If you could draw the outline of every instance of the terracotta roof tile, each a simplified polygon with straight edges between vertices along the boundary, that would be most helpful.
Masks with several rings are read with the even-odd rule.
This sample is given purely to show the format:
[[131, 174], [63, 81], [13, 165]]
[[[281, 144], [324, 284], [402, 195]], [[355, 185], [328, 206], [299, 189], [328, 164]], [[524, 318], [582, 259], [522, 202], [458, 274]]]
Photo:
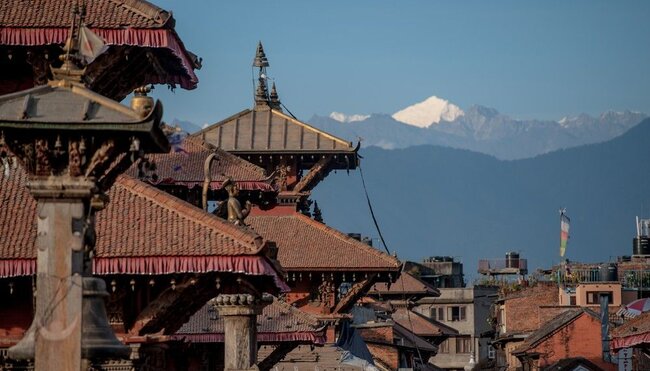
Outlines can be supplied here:
[[439, 290], [427, 283], [407, 272], [402, 272], [396, 282], [390, 284], [382, 282], [375, 284], [369, 292], [369, 294], [412, 294], [410, 295], [417, 294], [435, 296], [439, 296], [440, 294]]
[[[86, 23], [89, 27], [98, 28], [162, 28], [170, 21], [173, 28], [173, 19], [170, 13], [146, 1], [138, 0], [94, 0], [85, 2], [87, 7]], [[3, 0], [0, 4], [0, 27], [44, 27], [69, 28], [71, 21], [71, 11], [79, 2], [75, 0]]]
[[[322, 337], [325, 326], [318, 319], [283, 302], [274, 297], [271, 304], [263, 308], [262, 314], [257, 316], [257, 328], [258, 334], [307, 333], [311, 333], [317, 337]], [[224, 323], [210, 303], [205, 305], [188, 320], [175, 335], [189, 335], [224, 334]]]
[[420, 314], [403, 307], [399, 307], [391, 314], [391, 318], [396, 322], [407, 329], [412, 329], [415, 334], [419, 336], [431, 337], [436, 336], [443, 336], [453, 334], [458, 334], [458, 331], [437, 321], [427, 318]]
[[626, 322], [622, 325], [613, 329], [612, 332], [612, 337], [624, 337], [636, 335], [644, 333], [650, 333], [650, 312], [645, 312], [640, 315]]
[[[217, 153], [211, 167], [211, 188], [216, 189], [220, 188], [222, 183], [227, 177], [231, 177], [240, 184], [240, 189], [260, 189], [273, 190], [267, 181], [264, 169], [204, 142], [199, 138], [191, 138], [186, 139], [170, 153], [146, 155], [156, 166], [155, 171], [145, 171], [142, 180], [152, 184], [171, 184], [184, 185], [190, 188], [204, 183], [204, 162], [210, 154]], [[138, 179], [138, 167], [136, 163], [126, 173], [133, 177]], [[155, 181], [150, 178], [153, 173], [158, 177]]]
[[[161, 256], [257, 255], [263, 246], [263, 238], [246, 228], [237, 227], [223, 220], [142, 182], [123, 175], [119, 177], [116, 183], [109, 192], [110, 201], [104, 211], [98, 212], [96, 226], [98, 239], [96, 249], [96, 257]], [[26, 190], [26, 176], [21, 167], [12, 170], [9, 177], [0, 177], [0, 259], [31, 259], [36, 257], [34, 247], [36, 234], [35, 217], [36, 202]]]
[[251, 216], [246, 220], [254, 230], [269, 240], [277, 242], [278, 248], [278, 259], [283, 268], [290, 270], [342, 270], [365, 271], [398, 271], [402, 264], [396, 259], [331, 227], [313, 220], [299, 213], [287, 216]]

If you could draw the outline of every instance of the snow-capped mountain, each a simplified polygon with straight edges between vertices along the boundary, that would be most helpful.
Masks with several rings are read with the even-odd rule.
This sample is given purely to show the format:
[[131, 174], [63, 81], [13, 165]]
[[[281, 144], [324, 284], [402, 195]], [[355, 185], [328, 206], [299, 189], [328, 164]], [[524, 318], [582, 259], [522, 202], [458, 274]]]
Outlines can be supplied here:
[[342, 123], [356, 122], [363, 121], [370, 117], [370, 115], [360, 115], [362, 114], [347, 115], [343, 113], [337, 112], [333, 112], [328, 116], [332, 119]]
[[443, 121], [451, 122], [464, 115], [464, 112], [457, 106], [444, 99], [439, 98], [435, 96], [431, 96], [425, 100], [405, 108], [391, 115], [396, 121], [423, 128], [427, 128], [433, 124], [437, 124]]
[[476, 105], [463, 110], [443, 99], [434, 96], [408, 107], [390, 116], [385, 114], [357, 115], [346, 115], [334, 112], [330, 117], [314, 116], [309, 122], [322, 129], [340, 137], [355, 141], [359, 138], [363, 139], [363, 147], [376, 146], [386, 149], [396, 149], [428, 144], [470, 150], [509, 160], [533, 157], [557, 150], [606, 141], [623, 134], [648, 116], [644, 113], [626, 111], [621, 112], [609, 111], [595, 117], [585, 114], [565, 117], [557, 121], [545, 120], [522, 120], [514, 119], [492, 108]]

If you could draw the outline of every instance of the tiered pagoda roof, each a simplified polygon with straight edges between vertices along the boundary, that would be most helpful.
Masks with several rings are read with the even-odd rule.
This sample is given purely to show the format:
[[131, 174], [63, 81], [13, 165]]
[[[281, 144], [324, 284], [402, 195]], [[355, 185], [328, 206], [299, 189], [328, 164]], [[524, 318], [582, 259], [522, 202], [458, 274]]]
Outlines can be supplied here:
[[356, 149], [351, 143], [316, 128], [275, 109], [262, 110], [256, 108], [245, 110], [228, 118], [210, 126], [195, 134], [210, 143], [229, 152], [246, 155], [262, 154], [270, 152], [281, 154], [282, 153], [303, 156], [303, 160], [310, 160], [312, 155], [325, 154], [338, 154], [342, 155], [339, 163], [343, 163], [347, 157], [343, 156], [348, 153], [349, 168], [355, 168], [357, 163]]
[[[264, 308], [261, 314], [257, 316], [257, 335], [258, 343], [270, 343], [293, 342], [312, 344], [325, 344], [325, 326], [318, 319], [283, 302], [274, 297], [272, 303]], [[217, 314], [209, 302], [192, 316], [172, 338], [183, 340], [187, 340], [194, 343], [215, 342], [224, 342], [224, 321]]]
[[[273, 261], [266, 257], [267, 244], [261, 236], [245, 228], [238, 227], [151, 186], [122, 174], [108, 194], [110, 201], [105, 209], [98, 214], [96, 223], [97, 243], [93, 269], [96, 274], [159, 274], [199, 272], [234, 272], [252, 275], [266, 275], [274, 278], [276, 287], [288, 289]], [[26, 175], [20, 167], [12, 168], [9, 176], [0, 178], [0, 277], [34, 275], [36, 267], [35, 241], [37, 234], [35, 222], [36, 203], [26, 190]]]
[[[96, 0], [86, 2], [85, 25], [105, 41], [110, 48], [89, 65], [85, 75], [91, 89], [119, 101], [137, 87], [147, 84], [162, 84], [179, 85], [185, 89], [194, 89], [199, 81], [193, 70], [200, 67], [200, 60], [186, 49], [174, 29], [175, 21], [171, 13], [143, 0]], [[0, 53], [11, 53], [13, 59], [3, 69], [14, 72], [0, 83], [0, 94], [20, 89], [12, 88], [19, 77], [26, 81], [17, 82], [23, 87], [47, 82], [48, 66], [62, 52], [61, 48], [67, 40], [72, 21], [71, 13], [80, 2], [73, 0], [40, 0], [36, 1], [8, 0], [0, 3]], [[18, 71], [33, 69], [35, 76]]]
[[267, 215], [250, 216], [247, 221], [255, 231], [269, 240], [276, 242], [278, 246], [278, 260], [287, 271], [321, 271], [392, 272], [396, 274], [400, 270], [401, 264], [399, 260], [322, 223], [296, 212], [289, 215], [277, 216]]
[[[141, 174], [137, 165], [132, 166], [127, 172], [128, 175], [154, 185], [173, 185], [191, 188], [203, 185], [205, 179], [204, 168], [205, 163], [209, 156], [214, 154], [213, 164], [210, 168], [210, 179], [209, 188], [213, 190], [221, 189], [224, 181], [229, 177], [233, 179], [242, 190], [257, 190], [270, 192], [274, 191], [271, 181], [263, 169], [257, 166], [197, 138], [187, 137], [178, 146], [174, 146], [171, 153], [147, 155], [148, 160], [155, 164], [155, 170], [145, 171]], [[155, 173], [155, 178], [151, 177]]]

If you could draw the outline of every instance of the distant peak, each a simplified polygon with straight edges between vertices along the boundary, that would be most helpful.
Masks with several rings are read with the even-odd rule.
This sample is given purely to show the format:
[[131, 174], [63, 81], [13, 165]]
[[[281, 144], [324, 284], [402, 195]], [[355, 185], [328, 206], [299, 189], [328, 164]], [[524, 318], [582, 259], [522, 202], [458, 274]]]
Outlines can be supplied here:
[[328, 116], [332, 119], [339, 122], [346, 123], [363, 121], [370, 117], [370, 115], [363, 115], [359, 114], [347, 115], [343, 113], [337, 112], [333, 112]]
[[423, 128], [429, 127], [433, 124], [437, 124], [443, 121], [454, 121], [459, 117], [464, 115], [464, 112], [457, 106], [444, 99], [432, 96], [425, 100], [405, 108], [392, 115], [395, 120], [411, 125]]

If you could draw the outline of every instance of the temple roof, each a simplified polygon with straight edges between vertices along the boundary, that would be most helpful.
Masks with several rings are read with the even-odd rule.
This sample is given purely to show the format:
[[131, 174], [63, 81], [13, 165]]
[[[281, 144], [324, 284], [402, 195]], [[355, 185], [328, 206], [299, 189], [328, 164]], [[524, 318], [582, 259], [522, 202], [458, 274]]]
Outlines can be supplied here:
[[382, 252], [339, 231], [299, 213], [295, 213], [285, 216], [249, 216], [246, 220], [256, 232], [268, 239], [277, 243], [278, 249], [278, 260], [286, 270], [302, 271], [312, 270], [321, 271], [387, 271], [398, 272], [401, 266], [399, 260]]
[[[264, 308], [261, 314], [257, 316], [257, 336], [258, 342], [299, 342], [317, 344], [325, 344], [325, 326], [318, 319], [283, 302], [274, 297], [272, 303]], [[224, 323], [209, 302], [193, 315], [175, 334], [174, 338], [187, 340], [191, 342], [224, 342]]]
[[388, 285], [388, 283], [381, 282], [374, 285], [369, 292], [369, 294], [390, 295], [403, 295], [437, 296], [441, 295], [438, 289], [414, 276], [408, 272], [402, 272], [400, 276], [395, 282]]
[[[86, 6], [85, 26], [102, 38], [109, 49], [89, 65], [85, 75], [92, 89], [119, 101], [135, 88], [147, 84], [177, 84], [186, 89], [195, 89], [199, 81], [193, 70], [201, 67], [200, 58], [188, 51], [174, 30], [175, 21], [171, 13], [143, 0], [95, 0], [84, 2]], [[80, 3], [75, 0], [5, 0], [0, 3], [0, 46], [10, 47], [15, 56], [14, 60], [30, 59], [30, 63], [22, 65], [34, 69], [33, 77], [21, 74], [18, 69], [14, 71], [13, 78], [36, 80], [29, 83], [42, 84], [50, 62], [54, 60], [69, 36], [69, 31], [72, 20], [72, 10]], [[45, 52], [34, 50], [26, 57], [20, 47], [41, 47]], [[9, 92], [11, 87], [0, 84], [0, 91]], [[14, 63], [6, 68], [17, 68], [18, 64]]]
[[355, 168], [357, 163], [356, 148], [349, 142], [327, 133], [274, 109], [258, 110], [247, 109], [218, 123], [212, 125], [192, 135], [201, 137], [206, 141], [224, 150], [238, 154], [256, 154], [281, 153], [302, 155], [321, 154], [349, 155], [349, 168]]
[[[170, 13], [146, 1], [140, 0], [94, 0], [86, 2], [87, 6], [86, 24], [90, 27], [99, 28], [123, 28], [127, 27], [140, 28], [159, 28], [164, 27], [169, 23], [172, 28], [174, 24], [174, 19]], [[0, 5], [0, 27], [61, 27], [68, 28], [71, 24], [71, 11], [79, 2], [75, 0], [42, 0], [34, 1], [14, 0], [4, 0]]]
[[[272, 275], [278, 287], [286, 287], [273, 263], [265, 255], [266, 244], [263, 238], [249, 229], [236, 226], [149, 185], [122, 174], [108, 193], [110, 200], [106, 208], [98, 213], [96, 222], [97, 244], [95, 249], [94, 270], [95, 274], [160, 274], [190, 272], [225, 271], [256, 275]], [[30, 275], [35, 273], [36, 202], [26, 190], [26, 174], [21, 167], [11, 169], [8, 177], [0, 177], [0, 277]]]
[[88, 132], [98, 133], [129, 130], [133, 135], [138, 134], [141, 140], [149, 144], [148, 151], [169, 151], [169, 145], [167, 140], [159, 126], [162, 115], [162, 106], [158, 101], [149, 114], [145, 117], [140, 116], [136, 111], [113, 100], [98, 94], [77, 83], [65, 81], [54, 81], [49, 84], [6, 95], [0, 96], [0, 128], [6, 131], [25, 128], [34, 129], [68, 130], [81, 133]]
[[[147, 158], [155, 163], [156, 167], [153, 171], [145, 172], [141, 180], [156, 185], [163, 184], [180, 185], [190, 188], [204, 184], [204, 165], [206, 160], [211, 154], [215, 154], [210, 173], [210, 189], [220, 189], [228, 176], [236, 181], [241, 190], [253, 190], [274, 191], [270, 181], [262, 168], [204, 142], [199, 138], [188, 137], [177, 146], [173, 146], [172, 152], [168, 153], [147, 155]], [[136, 163], [126, 173], [132, 177], [138, 178], [138, 167]], [[152, 179], [151, 174], [156, 174], [156, 180]]]

